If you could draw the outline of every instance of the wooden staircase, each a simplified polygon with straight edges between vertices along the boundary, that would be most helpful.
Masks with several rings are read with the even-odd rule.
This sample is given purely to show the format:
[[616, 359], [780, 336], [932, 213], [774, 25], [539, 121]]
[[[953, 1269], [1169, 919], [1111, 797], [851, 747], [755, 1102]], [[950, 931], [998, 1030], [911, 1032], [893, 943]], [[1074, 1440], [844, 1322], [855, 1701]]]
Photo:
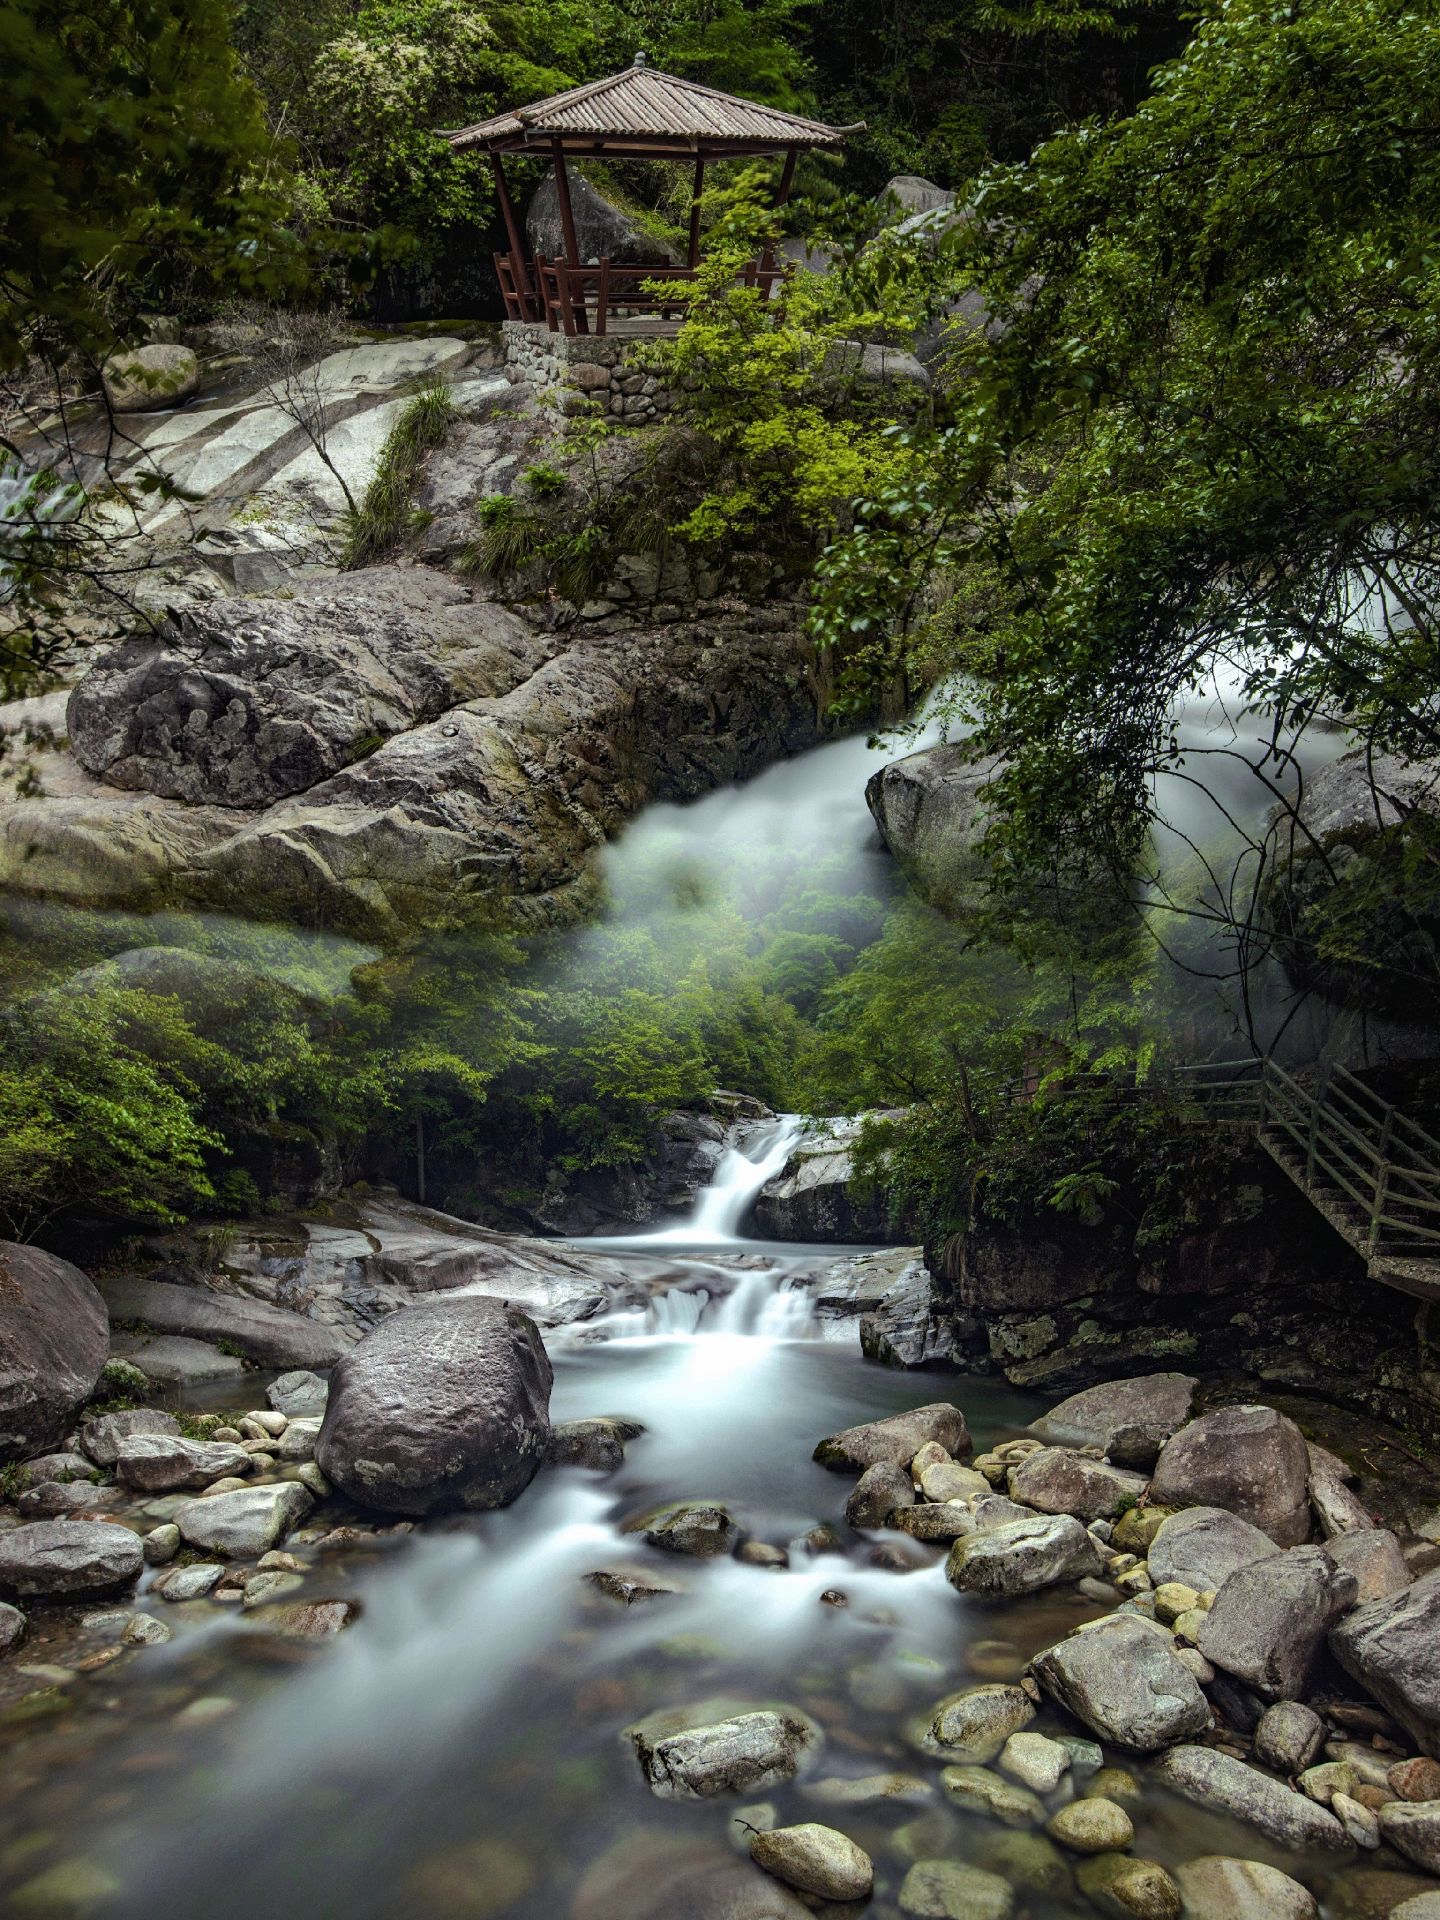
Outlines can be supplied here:
[[1440, 1300], [1440, 1140], [1376, 1094], [1343, 1065], [1329, 1068], [1311, 1085], [1267, 1058], [1185, 1070], [1188, 1089], [1220, 1118], [1253, 1126], [1265, 1151], [1329, 1223], [1362, 1257], [1372, 1279], [1425, 1301]]

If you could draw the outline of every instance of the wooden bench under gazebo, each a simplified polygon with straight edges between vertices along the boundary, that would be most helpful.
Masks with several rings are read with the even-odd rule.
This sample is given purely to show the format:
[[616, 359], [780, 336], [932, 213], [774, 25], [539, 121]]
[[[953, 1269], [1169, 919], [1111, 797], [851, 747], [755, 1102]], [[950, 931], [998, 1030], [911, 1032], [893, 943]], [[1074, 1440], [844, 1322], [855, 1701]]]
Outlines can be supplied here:
[[[801, 150], [838, 148], [851, 128], [838, 128], [729, 95], [654, 69], [640, 53], [631, 68], [446, 135], [453, 149], [489, 153], [509, 247], [494, 259], [508, 319], [546, 323], [552, 332], [605, 334], [611, 312], [660, 313], [665, 302], [645, 292], [646, 282], [693, 279], [700, 261], [700, 205], [706, 166], [715, 161], [785, 154], [775, 207], [787, 200]], [[587, 157], [614, 160], [666, 160], [694, 166], [687, 260], [684, 266], [606, 258], [580, 259], [566, 162]], [[506, 153], [549, 158], [554, 165], [565, 258], [527, 257], [502, 158]], [[768, 295], [779, 273], [771, 246], [747, 267], [744, 279]]]

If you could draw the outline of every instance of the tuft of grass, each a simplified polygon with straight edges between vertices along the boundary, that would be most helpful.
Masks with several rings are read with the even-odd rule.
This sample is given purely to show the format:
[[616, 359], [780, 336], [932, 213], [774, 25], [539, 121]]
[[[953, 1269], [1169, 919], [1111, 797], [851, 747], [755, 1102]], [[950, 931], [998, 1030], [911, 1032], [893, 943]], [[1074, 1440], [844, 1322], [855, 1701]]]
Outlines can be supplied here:
[[349, 520], [342, 559], [343, 568], [353, 569], [374, 563], [396, 548], [417, 520], [410, 501], [424, 456], [442, 443], [457, 412], [448, 382], [440, 380], [421, 388], [403, 408], [381, 451], [376, 471], [361, 501]]

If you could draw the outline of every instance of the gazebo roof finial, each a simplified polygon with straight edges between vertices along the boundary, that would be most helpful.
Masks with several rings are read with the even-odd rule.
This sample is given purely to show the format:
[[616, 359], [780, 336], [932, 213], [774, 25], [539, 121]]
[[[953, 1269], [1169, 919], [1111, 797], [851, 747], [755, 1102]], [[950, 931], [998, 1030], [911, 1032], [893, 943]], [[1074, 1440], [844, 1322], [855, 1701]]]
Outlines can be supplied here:
[[632, 65], [637, 68], [645, 68], [649, 65], [647, 53], [642, 49], [636, 52], [633, 59]]

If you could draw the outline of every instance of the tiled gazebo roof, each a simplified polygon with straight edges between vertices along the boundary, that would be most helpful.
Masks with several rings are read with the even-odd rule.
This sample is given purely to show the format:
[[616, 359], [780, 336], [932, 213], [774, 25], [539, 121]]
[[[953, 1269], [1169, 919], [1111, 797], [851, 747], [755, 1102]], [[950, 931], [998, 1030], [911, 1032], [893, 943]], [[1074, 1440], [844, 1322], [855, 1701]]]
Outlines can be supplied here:
[[675, 158], [687, 153], [716, 158], [792, 148], [836, 149], [853, 128], [840, 128], [729, 95], [647, 66], [642, 54], [630, 68], [445, 135], [456, 150], [503, 152], [552, 149], [558, 141], [567, 152]]

